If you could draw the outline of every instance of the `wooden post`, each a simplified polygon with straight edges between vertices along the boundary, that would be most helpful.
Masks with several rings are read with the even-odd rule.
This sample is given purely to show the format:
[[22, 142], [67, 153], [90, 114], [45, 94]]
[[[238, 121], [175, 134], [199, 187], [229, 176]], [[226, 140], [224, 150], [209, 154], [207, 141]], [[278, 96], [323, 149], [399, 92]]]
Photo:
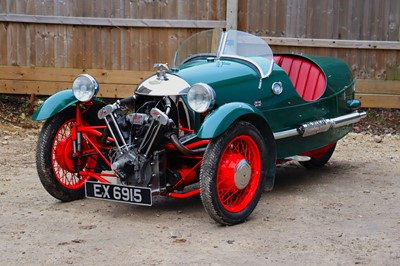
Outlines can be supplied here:
[[236, 30], [237, 29], [238, 15], [238, 0], [227, 0], [226, 15], [226, 30], [232, 29]]

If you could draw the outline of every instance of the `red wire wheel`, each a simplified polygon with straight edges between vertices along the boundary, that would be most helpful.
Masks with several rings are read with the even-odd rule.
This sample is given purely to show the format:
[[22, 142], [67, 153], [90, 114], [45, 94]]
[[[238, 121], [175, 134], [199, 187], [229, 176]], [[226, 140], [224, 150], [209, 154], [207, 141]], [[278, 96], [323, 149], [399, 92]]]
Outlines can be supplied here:
[[258, 130], [252, 124], [241, 121], [233, 124], [228, 130], [218, 137], [211, 140], [204, 155], [200, 175], [200, 191], [202, 201], [206, 210], [214, 220], [223, 224], [230, 225], [243, 222], [252, 212], [256, 206], [262, 193], [265, 178], [266, 166], [266, 161], [267, 151], [264, 139]]
[[253, 198], [257, 191], [258, 185], [260, 179], [261, 163], [261, 158], [259, 150], [256, 143], [250, 136], [244, 135], [240, 135], [233, 139], [227, 146], [223, 152], [220, 161], [216, 178], [216, 188], [219, 200], [224, 209], [230, 212], [239, 212], [246, 208]]
[[[89, 177], [79, 175], [79, 171], [83, 170], [90, 171], [94, 171], [97, 163], [98, 156], [94, 150], [89, 144], [86, 138], [89, 138], [92, 142], [96, 143], [96, 137], [86, 134], [82, 134], [82, 140], [81, 151], [77, 154], [73, 154], [73, 145], [71, 132], [72, 128], [75, 123], [75, 108], [67, 108], [67, 109], [55, 115], [47, 120], [43, 126], [38, 141], [36, 152], [36, 162], [39, 179], [44, 187], [50, 195], [62, 201], [71, 201], [83, 198], [85, 196], [84, 187], [84, 183]], [[90, 125], [85, 120], [91, 121], [90, 117], [82, 116], [82, 125]]]

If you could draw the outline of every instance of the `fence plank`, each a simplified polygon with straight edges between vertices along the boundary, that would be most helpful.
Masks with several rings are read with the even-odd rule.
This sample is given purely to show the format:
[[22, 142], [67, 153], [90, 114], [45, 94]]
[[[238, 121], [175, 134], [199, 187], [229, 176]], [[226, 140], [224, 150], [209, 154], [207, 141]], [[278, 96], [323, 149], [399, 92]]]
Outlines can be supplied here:
[[164, 28], [223, 28], [227, 25], [224, 20], [174, 20], [152, 19], [136, 19], [114, 18], [79, 17], [49, 16], [28, 15], [14, 14], [0, 14], [0, 21], [20, 23], [51, 24], [75, 25], [96, 26], [128, 27], [141, 27]]
[[360, 100], [362, 103], [362, 107], [373, 108], [400, 108], [400, 95], [389, 95], [369, 94], [363, 94], [359, 93], [361, 94], [356, 94], [356, 98]]
[[83, 73], [89, 74], [95, 77], [100, 84], [103, 83], [117, 84], [126, 85], [137, 84], [150, 75], [154, 74], [154, 71], [138, 71], [116, 70], [91, 69], [73, 68], [58, 68], [36, 67], [6, 66], [0, 66], [0, 81], [3, 80], [32, 81], [67, 82], [72, 83], [76, 76]]
[[319, 39], [297, 38], [269, 37], [263, 37], [264, 40], [270, 45], [292, 46], [311, 47], [334, 48], [366, 49], [387, 50], [400, 50], [400, 42], [390, 41], [373, 41], [351, 40], [346, 40], [324, 39]]
[[[59, 91], [71, 88], [73, 82], [59, 82], [37, 81], [29, 81], [7, 80], [0, 80], [1, 93], [10, 94], [19, 94], [28, 95], [32, 94], [39, 95], [51, 95]], [[112, 84], [100, 84], [101, 88], [98, 95], [99, 97], [110, 98], [123, 98], [133, 94], [136, 87], [134, 84], [130, 85]]]
[[227, 4], [226, 25], [226, 29], [237, 29], [238, 5], [238, 0], [227, 0]]
[[357, 93], [366, 94], [383, 94], [400, 95], [400, 81], [388, 80], [375, 80], [369, 79], [371, 80], [358, 79], [356, 82], [356, 91]]

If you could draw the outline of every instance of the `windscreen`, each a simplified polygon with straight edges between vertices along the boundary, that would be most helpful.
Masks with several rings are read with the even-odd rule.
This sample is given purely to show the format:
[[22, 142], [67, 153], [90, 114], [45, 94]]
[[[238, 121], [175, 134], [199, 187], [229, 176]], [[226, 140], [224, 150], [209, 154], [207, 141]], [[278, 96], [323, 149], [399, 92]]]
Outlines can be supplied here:
[[174, 66], [176, 67], [189, 60], [193, 57], [202, 55], [207, 56], [215, 57], [217, 53], [222, 32], [222, 29], [211, 29], [213, 30], [208, 30], [200, 32], [194, 35], [183, 41], [179, 48], [175, 54], [174, 62]]
[[222, 48], [221, 56], [234, 56], [245, 58], [251, 61], [257, 65], [262, 69], [263, 76], [268, 75], [272, 68], [273, 62], [273, 53], [271, 49], [267, 43], [261, 38], [248, 33], [234, 30], [229, 30], [227, 34], [226, 40]]
[[272, 70], [273, 62], [273, 52], [267, 43], [261, 38], [248, 33], [234, 30], [230, 30], [224, 33], [221, 29], [214, 29], [200, 32], [185, 40], [175, 54], [174, 63], [174, 67], [178, 67], [184, 63], [189, 61], [197, 57], [213, 57], [217, 59], [222, 57], [227, 58], [236, 58], [244, 60], [253, 65], [259, 70], [261, 77], [265, 77], [269, 75]]

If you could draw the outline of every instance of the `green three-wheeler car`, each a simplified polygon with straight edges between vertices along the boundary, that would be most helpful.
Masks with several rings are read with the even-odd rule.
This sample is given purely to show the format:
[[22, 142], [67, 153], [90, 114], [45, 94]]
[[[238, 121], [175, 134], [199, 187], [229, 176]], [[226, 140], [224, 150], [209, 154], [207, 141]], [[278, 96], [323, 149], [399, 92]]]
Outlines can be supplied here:
[[46, 120], [40, 135], [37, 148], [37, 168], [39, 177], [46, 190], [53, 196], [62, 201], [71, 201], [87, 197], [143, 205], [152, 205], [153, 196], [184, 198], [199, 194], [206, 210], [213, 219], [220, 223], [230, 225], [243, 222], [254, 210], [264, 189], [273, 189], [277, 163], [295, 159], [305, 167], [316, 168], [324, 165], [330, 158], [338, 141], [352, 129], [352, 125], [366, 115], [357, 111], [361, 103], [354, 99], [355, 86], [351, 71], [345, 63], [337, 58], [309, 57], [292, 54], [275, 54], [264, 40], [248, 33], [237, 31], [208, 30], [199, 33], [184, 41], [176, 53], [171, 68], [166, 64], [155, 64], [156, 72], [132, 90], [132, 96], [107, 104], [95, 96], [100, 88], [95, 78], [87, 74], [78, 75], [70, 89], [59, 92], [47, 99], [34, 115], [34, 120]]

